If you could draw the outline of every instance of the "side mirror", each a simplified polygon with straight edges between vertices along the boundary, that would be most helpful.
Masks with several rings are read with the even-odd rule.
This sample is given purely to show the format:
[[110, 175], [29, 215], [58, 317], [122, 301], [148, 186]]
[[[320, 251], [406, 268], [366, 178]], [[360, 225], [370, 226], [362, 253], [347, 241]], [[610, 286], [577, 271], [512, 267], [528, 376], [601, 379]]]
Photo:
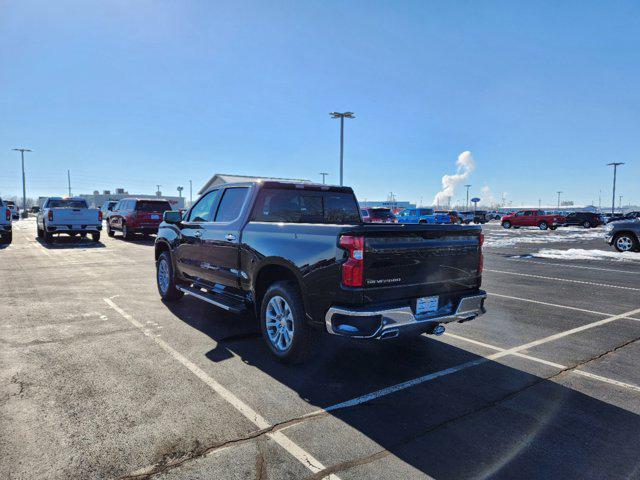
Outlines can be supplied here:
[[164, 212], [163, 217], [164, 222], [171, 224], [176, 224], [182, 221], [182, 213], [179, 211], [170, 210]]

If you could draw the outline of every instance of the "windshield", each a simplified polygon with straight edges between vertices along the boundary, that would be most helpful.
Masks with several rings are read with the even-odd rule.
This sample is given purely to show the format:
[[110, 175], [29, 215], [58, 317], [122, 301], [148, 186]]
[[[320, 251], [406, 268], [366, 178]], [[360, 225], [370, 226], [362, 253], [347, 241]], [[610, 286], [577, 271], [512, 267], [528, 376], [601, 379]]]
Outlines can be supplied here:
[[136, 205], [136, 211], [143, 212], [163, 212], [171, 209], [171, 205], [166, 201], [138, 201]]
[[50, 199], [48, 205], [49, 208], [88, 208], [85, 200], [63, 199]]

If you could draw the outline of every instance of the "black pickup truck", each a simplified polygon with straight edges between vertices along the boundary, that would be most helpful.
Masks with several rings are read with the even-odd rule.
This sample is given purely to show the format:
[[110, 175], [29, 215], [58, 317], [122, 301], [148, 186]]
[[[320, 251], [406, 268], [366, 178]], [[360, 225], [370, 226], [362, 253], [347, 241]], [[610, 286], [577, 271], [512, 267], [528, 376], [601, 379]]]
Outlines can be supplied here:
[[175, 301], [187, 294], [234, 313], [250, 312], [258, 319], [266, 344], [279, 359], [290, 362], [302, 361], [312, 354], [314, 345], [323, 330], [330, 334], [363, 339], [388, 339], [424, 333], [442, 334], [446, 322], [471, 320], [484, 312], [485, 291], [480, 290], [483, 263], [482, 252], [483, 235], [480, 226], [413, 224], [367, 224], [362, 221], [357, 201], [351, 188], [310, 184], [259, 181], [218, 186], [206, 191], [187, 212], [166, 211], [155, 244], [158, 290], [164, 301]]

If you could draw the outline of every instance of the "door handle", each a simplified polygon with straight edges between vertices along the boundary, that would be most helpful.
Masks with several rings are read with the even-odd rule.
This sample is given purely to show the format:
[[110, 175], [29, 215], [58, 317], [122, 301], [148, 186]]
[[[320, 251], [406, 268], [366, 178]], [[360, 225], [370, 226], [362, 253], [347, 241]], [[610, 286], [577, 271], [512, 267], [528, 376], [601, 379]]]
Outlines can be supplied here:
[[231, 242], [236, 240], [236, 236], [232, 234], [227, 234], [225, 237], [226, 240]]
[[196, 230], [196, 233], [195, 231], [194, 236], [200, 238], [202, 235], [202, 231], [200, 230]]

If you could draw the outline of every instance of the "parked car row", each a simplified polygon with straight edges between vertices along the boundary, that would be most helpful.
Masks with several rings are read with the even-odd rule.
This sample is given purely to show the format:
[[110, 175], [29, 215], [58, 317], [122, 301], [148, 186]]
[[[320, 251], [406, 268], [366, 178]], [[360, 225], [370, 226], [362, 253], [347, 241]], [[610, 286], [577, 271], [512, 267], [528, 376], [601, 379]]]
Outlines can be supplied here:
[[0, 199], [0, 243], [5, 244], [10, 244], [12, 241], [12, 213], [8, 206]]

